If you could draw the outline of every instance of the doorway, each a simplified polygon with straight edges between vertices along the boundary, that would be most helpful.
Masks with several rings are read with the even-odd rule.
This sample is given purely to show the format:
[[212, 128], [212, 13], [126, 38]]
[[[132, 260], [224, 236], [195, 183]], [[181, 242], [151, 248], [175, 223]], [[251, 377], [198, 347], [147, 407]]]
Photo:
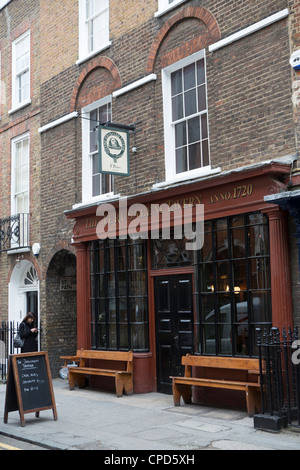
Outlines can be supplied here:
[[181, 375], [182, 370], [181, 361], [182, 356], [193, 352], [194, 346], [194, 324], [193, 301], [193, 275], [189, 273], [187, 274], [182, 274], [159, 276], [155, 278], [155, 307], [156, 329], [157, 378], [157, 391], [163, 393], [172, 394], [172, 381], [171, 376]]
[[36, 291], [31, 291], [26, 293], [27, 301], [27, 313], [30, 312], [34, 314], [35, 321], [35, 325], [38, 326], [39, 325], [38, 310], [38, 292]]

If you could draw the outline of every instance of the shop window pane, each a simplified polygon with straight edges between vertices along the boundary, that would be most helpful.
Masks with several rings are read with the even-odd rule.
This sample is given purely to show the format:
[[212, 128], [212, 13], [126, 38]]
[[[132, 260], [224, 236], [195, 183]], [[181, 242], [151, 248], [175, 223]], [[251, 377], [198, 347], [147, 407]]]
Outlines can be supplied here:
[[204, 262], [213, 260], [212, 243], [212, 233], [210, 232], [206, 232], [206, 228], [207, 226], [205, 223], [204, 228], [204, 243], [202, 251], [202, 261]]
[[109, 348], [112, 349], [117, 349], [117, 338], [116, 325], [114, 324], [109, 324]]
[[[131, 321], [134, 323], [140, 322], [141, 323], [146, 323], [147, 321], [147, 298], [145, 297], [143, 298], [137, 298], [131, 299], [130, 305], [131, 305], [130, 313], [131, 317]], [[160, 307], [164, 308], [165, 304], [164, 303], [159, 305], [161, 306]]]
[[130, 294], [131, 296], [144, 295], [146, 294], [145, 273], [142, 271], [139, 271], [135, 272], [130, 272], [129, 276], [130, 280]]
[[240, 227], [242, 228], [237, 228], [232, 230], [231, 232], [232, 250], [232, 254], [233, 258], [246, 258], [245, 232], [244, 227]]
[[126, 296], [127, 294], [127, 276], [126, 272], [119, 272], [118, 275], [118, 295], [121, 296]]
[[99, 275], [96, 282], [96, 294], [98, 297], [102, 297], [104, 298], [106, 294], [105, 277], [104, 275]]
[[229, 258], [228, 245], [228, 234], [227, 230], [221, 230], [223, 231], [218, 231], [215, 233], [216, 241], [216, 260], [228, 259]]
[[216, 354], [216, 341], [215, 328], [215, 324], [205, 324], [203, 328], [203, 345], [204, 353], [209, 354]]
[[232, 263], [233, 269], [233, 283], [235, 292], [243, 291], [247, 290], [247, 264], [245, 259], [241, 259], [243, 260], [235, 261]]
[[268, 234], [268, 230], [266, 225], [257, 225], [253, 226], [250, 226], [248, 229], [250, 256], [258, 256], [267, 255], [269, 252]]
[[97, 334], [98, 336], [97, 343], [95, 346], [95, 347], [102, 348], [106, 348], [107, 344], [106, 343], [106, 337], [107, 339], [106, 332], [106, 328], [105, 324], [101, 324], [97, 326]]
[[127, 299], [127, 297], [125, 298], [120, 298], [119, 301], [119, 321], [122, 323], [127, 323], [128, 319]]
[[214, 267], [213, 263], [206, 263], [201, 265], [201, 291], [204, 292], [208, 292], [213, 293], [215, 289], [214, 280]]
[[201, 296], [202, 304], [203, 322], [206, 323], [214, 323], [215, 321], [215, 302], [214, 295], [203, 295]]
[[129, 269], [132, 270], [141, 269], [145, 269], [146, 265], [145, 250], [145, 246], [143, 242], [141, 244], [140, 240], [133, 240], [129, 239], [128, 241], [129, 263]]
[[144, 325], [137, 324], [133, 324], [131, 327], [131, 341], [133, 349], [137, 349], [143, 350], [148, 349], [148, 343], [146, 330]]
[[238, 355], [245, 356], [249, 355], [250, 351], [249, 346], [249, 332], [248, 328], [249, 328], [248, 322], [243, 322], [245, 323], [240, 323], [234, 327], [235, 343], [235, 354]]
[[256, 258], [250, 260], [251, 272], [250, 279], [251, 289], [266, 289], [270, 288], [269, 264], [269, 258]]
[[120, 324], [120, 348], [123, 349], [128, 349], [128, 328], [127, 323], [123, 324]]
[[249, 316], [249, 307], [247, 299], [247, 292], [245, 292], [235, 293], [234, 298], [233, 319], [234, 323], [239, 323], [248, 322]]
[[271, 314], [271, 310], [270, 291], [261, 291], [259, 292], [257, 291], [252, 293], [250, 298], [252, 313], [252, 323], [259, 324], [270, 323], [272, 318]]
[[229, 267], [229, 263], [230, 262], [226, 261], [224, 262], [216, 263], [216, 269], [217, 289], [215, 290], [220, 291], [229, 292], [230, 284], [230, 279], [229, 272], [230, 274]]
[[220, 324], [218, 327], [218, 352], [219, 354], [230, 355], [232, 354], [232, 332], [231, 325], [229, 324]]
[[114, 297], [113, 299], [109, 299], [109, 305], [108, 318], [109, 322], [115, 322], [116, 320], [116, 300]]
[[217, 294], [218, 302], [218, 310], [219, 310], [217, 319], [219, 323], [231, 323], [232, 315], [232, 308], [230, 296], [230, 293], [224, 292], [226, 293], [221, 293]]

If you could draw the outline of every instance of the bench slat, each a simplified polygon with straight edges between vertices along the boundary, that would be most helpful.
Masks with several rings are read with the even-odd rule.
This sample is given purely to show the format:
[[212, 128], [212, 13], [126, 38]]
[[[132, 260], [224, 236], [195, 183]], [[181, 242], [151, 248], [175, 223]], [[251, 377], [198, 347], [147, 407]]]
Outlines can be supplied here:
[[259, 359], [243, 358], [220, 357], [202, 356], [197, 356], [187, 355], [182, 357], [182, 364], [188, 366], [202, 367], [217, 368], [231, 369], [238, 370], [248, 370], [259, 371]]
[[252, 386], [257, 388], [261, 388], [259, 384], [244, 382], [235, 381], [221, 380], [213, 379], [191, 378], [187, 378], [173, 377], [174, 383], [201, 386], [216, 388], [220, 388], [236, 390], [245, 390], [248, 386]]
[[126, 374], [131, 375], [131, 373], [126, 371], [112, 370], [106, 369], [86, 368], [75, 367], [71, 369], [71, 373], [74, 374], [81, 373], [79, 374], [94, 375], [107, 375]]

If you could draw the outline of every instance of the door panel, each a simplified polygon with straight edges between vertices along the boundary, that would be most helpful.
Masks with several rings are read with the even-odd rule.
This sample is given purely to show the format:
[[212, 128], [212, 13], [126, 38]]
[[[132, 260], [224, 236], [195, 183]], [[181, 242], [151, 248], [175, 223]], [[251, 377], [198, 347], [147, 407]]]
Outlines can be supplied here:
[[183, 371], [181, 364], [181, 356], [193, 352], [193, 301], [192, 278], [192, 274], [181, 274], [177, 275], [164, 276], [155, 278], [156, 339], [157, 351], [157, 375], [158, 391], [164, 393], [172, 394], [172, 383], [170, 376], [180, 375]]

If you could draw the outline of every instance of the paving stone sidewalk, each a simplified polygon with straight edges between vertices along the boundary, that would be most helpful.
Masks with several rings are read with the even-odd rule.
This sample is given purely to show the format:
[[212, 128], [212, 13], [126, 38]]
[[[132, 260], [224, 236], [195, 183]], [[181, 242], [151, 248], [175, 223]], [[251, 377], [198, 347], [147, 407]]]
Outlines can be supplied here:
[[[253, 424], [253, 419], [248, 417], [246, 412], [234, 410], [227, 410], [197, 405], [190, 405], [177, 407], [173, 406], [172, 396], [156, 393], [118, 397], [113, 393], [89, 389], [69, 391], [67, 381], [56, 379], [53, 383], [58, 416], [58, 420], [54, 422], [52, 410], [39, 413], [41, 418], [36, 418], [34, 413], [25, 415], [26, 427], [21, 427], [18, 411], [9, 413], [7, 425], [1, 418], [0, 425], [0, 432], [18, 438], [45, 446], [51, 449], [68, 450], [97, 450], [126, 451], [131, 450], [176, 451], [180, 452], [204, 450], [300, 450], [300, 433], [288, 429], [276, 434], [255, 430]], [[0, 383], [0, 407], [4, 412], [6, 385]]]

